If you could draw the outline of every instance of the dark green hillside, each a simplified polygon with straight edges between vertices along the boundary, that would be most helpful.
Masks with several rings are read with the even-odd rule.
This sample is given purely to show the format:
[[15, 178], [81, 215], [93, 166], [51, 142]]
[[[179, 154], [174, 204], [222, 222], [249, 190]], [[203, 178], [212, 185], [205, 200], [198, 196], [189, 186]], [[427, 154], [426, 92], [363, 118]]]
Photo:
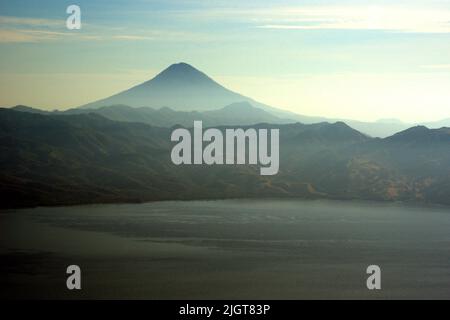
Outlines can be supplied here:
[[343, 123], [295, 124], [257, 124], [256, 128], [280, 128], [280, 172], [273, 176], [260, 176], [258, 166], [242, 165], [224, 166], [175, 166], [170, 159], [170, 152], [173, 144], [170, 140], [171, 128], [153, 127], [145, 124], [112, 121], [97, 114], [86, 113], [73, 115], [43, 114], [0, 109], [0, 190], [3, 196], [2, 207], [111, 202], [133, 202], [172, 199], [188, 199], [250, 197], [283, 197], [394, 200], [450, 204], [450, 129], [439, 129], [413, 128], [385, 139], [371, 139]]

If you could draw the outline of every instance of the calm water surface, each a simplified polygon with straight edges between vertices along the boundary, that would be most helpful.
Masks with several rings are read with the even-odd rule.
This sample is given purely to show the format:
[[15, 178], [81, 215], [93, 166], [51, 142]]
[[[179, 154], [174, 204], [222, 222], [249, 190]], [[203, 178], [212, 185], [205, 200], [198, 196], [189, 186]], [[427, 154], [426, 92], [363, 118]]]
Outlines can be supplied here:
[[[0, 211], [0, 296], [11, 298], [125, 298], [165, 299], [363, 299], [369, 298], [412, 299], [450, 298], [450, 209], [446, 207], [418, 207], [395, 204], [360, 202], [281, 200], [226, 200], [220, 201], [162, 202], [140, 204], [100, 205]], [[66, 267], [72, 264], [80, 265], [82, 272], [82, 290], [74, 292], [65, 289]], [[382, 268], [382, 291], [369, 291], [366, 287], [366, 267], [373, 263]]]

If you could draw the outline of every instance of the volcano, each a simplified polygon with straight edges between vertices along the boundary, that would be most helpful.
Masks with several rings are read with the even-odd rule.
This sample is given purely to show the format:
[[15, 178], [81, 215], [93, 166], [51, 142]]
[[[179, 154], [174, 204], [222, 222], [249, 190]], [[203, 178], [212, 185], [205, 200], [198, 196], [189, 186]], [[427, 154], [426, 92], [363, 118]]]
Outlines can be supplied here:
[[218, 109], [230, 104], [244, 101], [249, 102], [256, 107], [270, 108], [247, 97], [227, 89], [209, 77], [204, 73], [186, 63], [178, 63], [170, 66], [150, 80], [114, 95], [107, 98], [90, 103], [80, 107], [85, 108], [97, 108], [105, 106], [118, 105], [125, 105], [133, 107], [150, 107], [154, 108], [169, 107], [174, 110], [181, 111], [202, 111]]
[[[245, 113], [247, 118], [250, 110], [252, 114], [256, 109], [261, 109], [282, 120], [292, 122], [296, 121], [308, 124], [322, 122], [331, 122], [342, 121], [354, 128], [373, 137], [386, 137], [406, 129], [411, 126], [405, 123], [390, 122], [365, 122], [341, 118], [330, 118], [302, 115], [267, 105], [228, 89], [218, 83], [203, 72], [188, 64], [182, 62], [171, 65], [153, 78], [131, 88], [106, 98], [78, 107], [79, 108], [98, 109], [103, 107], [128, 106], [134, 108], [149, 107], [156, 109], [167, 107], [174, 111], [188, 112], [193, 111], [211, 111], [218, 110], [230, 105], [239, 106], [246, 106], [251, 105], [254, 109], [234, 107], [234, 116], [223, 123], [242, 123], [240, 118]], [[448, 125], [448, 120], [440, 122], [425, 124], [431, 128], [439, 128]], [[260, 115], [253, 115], [251, 119], [260, 119]], [[133, 119], [135, 115], [131, 115], [125, 118]]]

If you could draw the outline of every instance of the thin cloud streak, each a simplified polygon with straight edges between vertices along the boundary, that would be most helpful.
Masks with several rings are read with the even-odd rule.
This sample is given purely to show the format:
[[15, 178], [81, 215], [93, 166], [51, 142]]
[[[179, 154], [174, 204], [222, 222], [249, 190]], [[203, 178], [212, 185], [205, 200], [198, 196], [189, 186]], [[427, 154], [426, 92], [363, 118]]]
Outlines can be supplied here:
[[264, 29], [311, 30], [381, 30], [399, 32], [430, 33], [450, 33], [450, 10], [430, 10], [415, 8], [414, 9], [398, 7], [380, 6], [367, 6], [369, 7], [347, 8], [342, 7], [320, 8], [282, 9], [268, 20], [272, 23], [265, 23], [256, 27]]
[[[141, 30], [128, 30], [125, 28], [121, 28], [88, 24], [83, 24], [83, 28], [78, 31], [70, 31], [65, 28], [65, 20], [40, 19], [16, 17], [0, 16], [0, 43], [25, 43], [48, 42], [73, 40], [84, 41], [178, 41], [209, 41], [211, 38], [204, 34], [188, 32], [182, 32], [166, 30], [153, 30], [149, 31]], [[117, 33], [119, 29], [123, 34]]]
[[[224, 10], [223, 17], [233, 19], [245, 19], [253, 23], [257, 23], [257, 28], [265, 29], [318, 30], [384, 30], [398, 32], [431, 33], [450, 33], [450, 9], [431, 9], [424, 7], [410, 7], [387, 5], [377, 5], [359, 6], [309, 6], [287, 7], [277, 7], [269, 9], [262, 9], [235, 11], [233, 17], [233, 10]], [[216, 11], [210, 18], [217, 18], [220, 14]]]
[[443, 70], [450, 70], [450, 64], [437, 64], [433, 65], [427, 65], [421, 66], [421, 67], [426, 69]]
[[43, 27], [47, 26], [48, 27], [62, 26], [66, 25], [64, 20], [49, 19], [33, 18], [18, 17], [8, 16], [0, 16], [0, 25], [5, 26], [5, 25], [12, 26], [36, 26]]
[[0, 30], [0, 43], [29, 43], [47, 41], [53, 41], [67, 35], [61, 32], [56, 32], [41, 30]]

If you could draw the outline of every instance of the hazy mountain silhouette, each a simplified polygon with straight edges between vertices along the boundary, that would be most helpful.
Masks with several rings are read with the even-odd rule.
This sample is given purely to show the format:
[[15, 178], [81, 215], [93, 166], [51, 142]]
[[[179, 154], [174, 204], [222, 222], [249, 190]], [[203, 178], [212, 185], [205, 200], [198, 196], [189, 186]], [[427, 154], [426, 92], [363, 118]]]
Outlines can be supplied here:
[[294, 123], [294, 120], [279, 118], [261, 109], [254, 107], [248, 102], [240, 102], [231, 104], [220, 109], [208, 111], [176, 111], [168, 107], [164, 107], [157, 109], [146, 107], [141, 107], [135, 108], [124, 105], [117, 105], [102, 107], [95, 109], [76, 108], [65, 111], [45, 111], [21, 105], [11, 108], [16, 111], [55, 115], [67, 115], [89, 113], [93, 113], [101, 115], [111, 120], [127, 122], [140, 122], [155, 126], [164, 127], [171, 127], [177, 125], [181, 125], [187, 127], [192, 127], [195, 120], [202, 121], [205, 126], [236, 125], [248, 125], [260, 123]]
[[156, 126], [171, 126], [179, 124], [185, 126], [192, 126], [194, 120], [203, 120], [205, 124], [210, 126], [232, 124], [240, 125], [253, 124], [261, 122], [274, 123], [292, 123], [298, 121], [307, 124], [326, 122], [344, 122], [353, 128], [372, 137], [387, 137], [416, 125], [422, 125], [432, 129], [436, 129], [444, 127], [450, 127], [450, 119], [446, 119], [433, 122], [427, 122], [415, 124], [404, 123], [396, 119], [382, 119], [375, 122], [365, 122], [350, 120], [305, 117], [292, 114], [280, 116], [275, 116], [273, 112], [254, 107], [250, 102], [238, 102], [220, 109], [200, 112], [196, 111], [176, 111], [168, 107], [156, 109], [148, 107], [133, 108], [125, 105], [116, 105], [91, 109], [76, 108], [65, 111], [48, 111], [21, 105], [19, 105], [11, 108], [17, 111], [47, 114], [65, 114], [96, 113], [104, 116], [109, 119], [113, 120], [129, 122], [141, 122]]
[[200, 111], [218, 109], [230, 104], [242, 101], [249, 101], [258, 104], [250, 98], [244, 96], [227, 89], [219, 84], [202, 72], [188, 64], [184, 63], [178, 63], [170, 66], [164, 70], [152, 79], [141, 84], [107, 98], [82, 106], [84, 108], [95, 108], [114, 105], [125, 105], [133, 107], [145, 107], [160, 108], [166, 106], [178, 111]]
[[224, 87], [199, 70], [188, 64], [181, 62], [170, 66], [150, 80], [107, 98], [103, 99], [82, 106], [79, 108], [96, 108], [115, 105], [126, 105], [132, 107], [150, 107], [158, 109], [162, 107], [168, 107], [176, 111], [202, 111], [219, 109], [231, 104], [245, 101], [250, 103], [255, 107], [262, 109], [280, 118], [287, 118], [306, 123], [315, 123], [328, 120], [322, 117], [305, 116], [273, 107], [256, 101], [251, 98], [232, 91]]
[[[202, 72], [185, 63], [178, 63], [170, 66], [152, 79], [134, 87], [105, 99], [93, 102], [83, 106], [78, 110], [89, 109], [93, 112], [101, 114], [113, 120], [133, 122], [137, 121], [159, 126], [170, 126], [176, 124], [188, 125], [194, 120], [204, 120], [210, 125], [233, 124], [250, 124], [260, 122], [284, 123], [297, 121], [307, 124], [323, 122], [331, 122], [342, 121], [359, 131], [374, 137], [386, 137], [411, 127], [412, 124], [404, 123], [396, 119], [382, 119], [375, 122], [366, 122], [341, 118], [332, 118], [305, 116], [266, 105], [227, 89], [219, 84]], [[434, 122], [417, 123], [431, 128], [450, 127], [450, 118]], [[215, 111], [229, 105], [235, 105], [234, 114], [225, 114], [225, 112], [219, 112], [215, 115], [200, 114], [195, 112], [208, 111]], [[41, 110], [17, 105], [14, 110], [33, 112], [44, 112]], [[67, 113], [76, 114], [77, 110], [73, 109]], [[130, 107], [139, 108], [134, 112]], [[268, 113], [262, 116], [262, 110]], [[248, 108], [249, 104], [255, 108]], [[182, 112], [177, 114], [171, 111]], [[195, 115], [201, 118], [194, 119]], [[223, 117], [219, 119], [221, 113]]]
[[444, 119], [432, 122], [427, 122], [420, 123], [418, 124], [423, 125], [429, 128], [435, 128], [450, 127], [450, 118], [446, 118], [448, 119]]
[[[373, 137], [386, 137], [406, 129], [412, 125], [393, 119], [384, 119], [374, 122], [359, 121], [342, 118], [332, 118], [307, 116], [287, 111], [264, 104], [245, 96], [227, 89], [191, 65], [184, 63], [177, 63], [168, 67], [152, 79], [115, 95], [82, 106], [80, 107], [92, 109], [120, 105], [132, 107], [150, 107], [156, 109], [167, 107], [175, 111], [208, 111], [220, 109], [228, 105], [245, 101], [257, 108], [268, 112], [281, 119], [289, 119], [307, 124], [316, 123], [327, 121], [331, 122], [342, 121], [354, 128]], [[431, 128], [438, 128], [444, 126], [450, 126], [450, 119], [424, 124]], [[125, 121], [125, 115], [122, 110], [121, 118]], [[239, 122], [239, 116], [234, 120]], [[136, 115], [130, 115], [131, 119]], [[154, 122], [145, 122], [154, 124]]]

